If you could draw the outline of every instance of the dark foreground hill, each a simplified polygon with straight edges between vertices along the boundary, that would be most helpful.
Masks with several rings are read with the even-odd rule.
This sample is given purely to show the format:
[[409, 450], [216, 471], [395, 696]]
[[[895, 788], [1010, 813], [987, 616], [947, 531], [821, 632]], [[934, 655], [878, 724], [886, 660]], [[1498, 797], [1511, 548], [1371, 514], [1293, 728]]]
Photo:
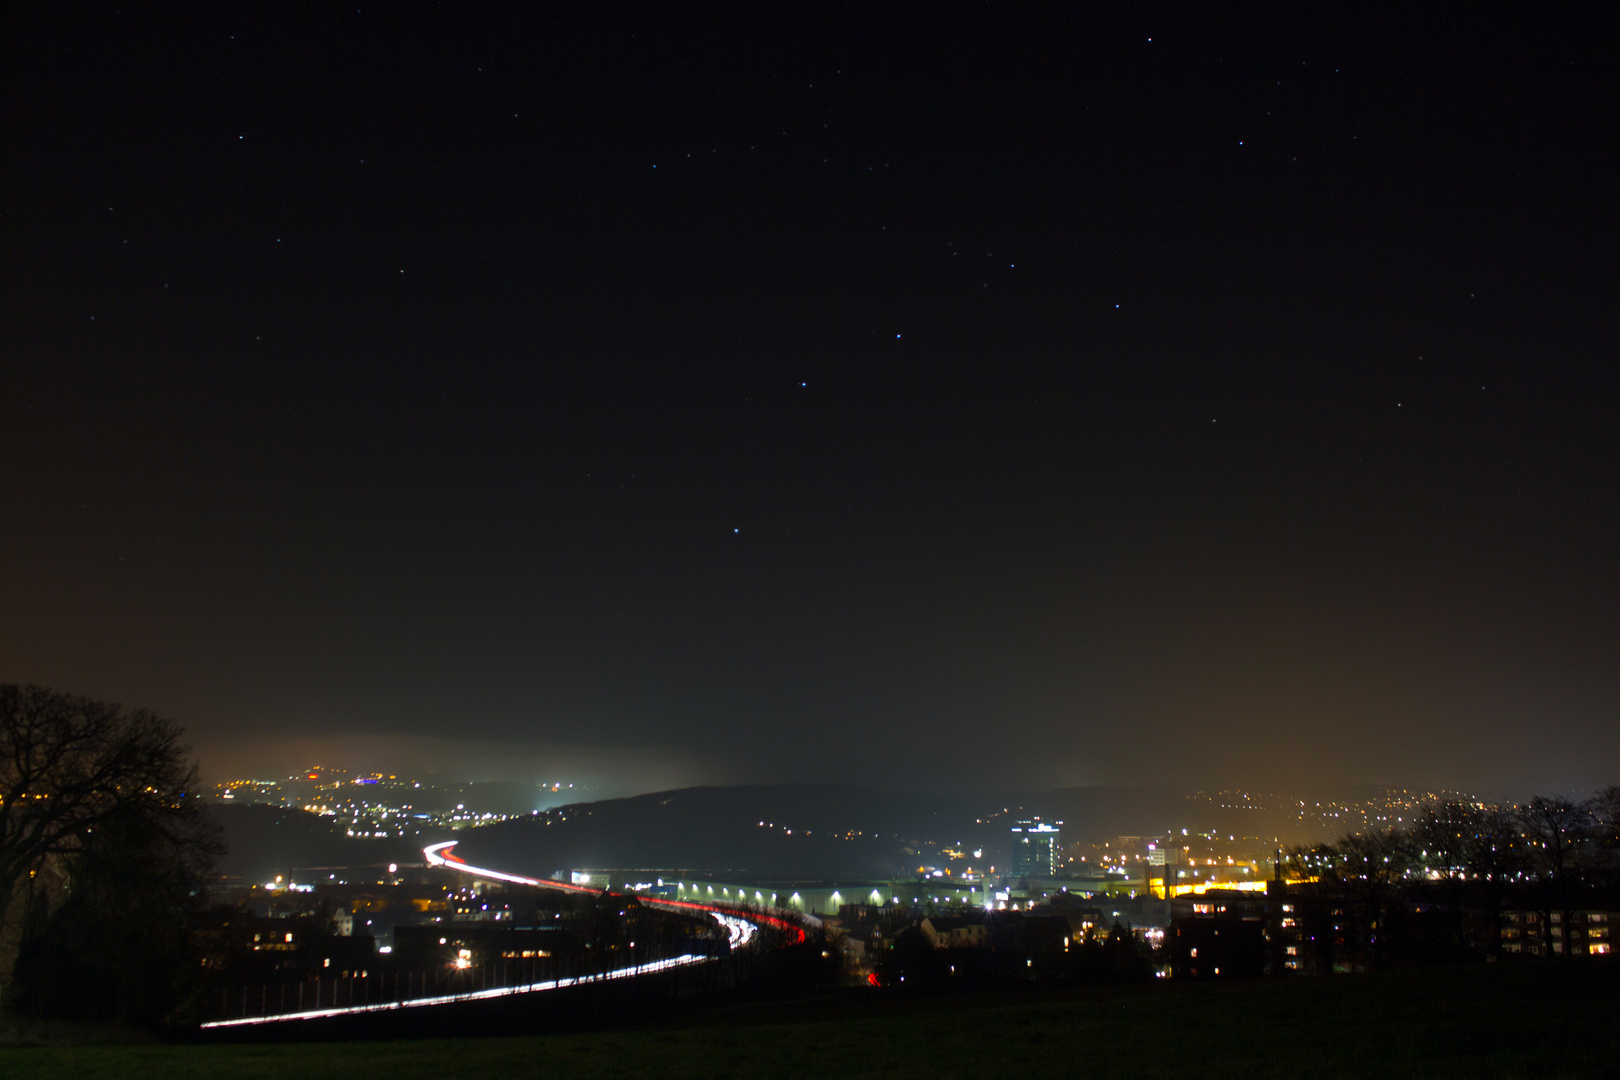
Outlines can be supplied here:
[[0, 1049], [0, 1073], [40, 1080], [183, 1080], [300, 1078], [304, 1080], [456, 1080], [495, 1077], [658, 1077], [662, 1079], [883, 1077], [887, 1080], [983, 1076], [1131, 1078], [1163, 1074], [1182, 1080], [1239, 1077], [1268, 1080], [1588, 1078], [1620, 1076], [1620, 964], [1596, 961], [1405, 970], [1362, 976], [1080, 989], [1019, 996], [911, 998], [870, 991], [833, 998], [714, 1009], [676, 1024], [654, 1014], [603, 1017], [604, 1028], [583, 1034], [471, 1040], [286, 1045], [143, 1046], [72, 1049]]

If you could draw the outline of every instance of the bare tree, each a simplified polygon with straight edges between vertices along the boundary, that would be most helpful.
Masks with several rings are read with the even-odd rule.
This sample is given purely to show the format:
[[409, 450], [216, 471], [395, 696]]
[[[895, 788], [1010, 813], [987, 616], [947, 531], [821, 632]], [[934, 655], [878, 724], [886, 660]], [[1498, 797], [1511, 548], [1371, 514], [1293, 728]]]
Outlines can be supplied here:
[[1586, 805], [1592, 824], [1594, 844], [1593, 859], [1595, 874], [1601, 886], [1612, 889], [1620, 887], [1620, 785], [1612, 785], [1595, 794]]
[[1449, 800], [1423, 804], [1410, 828], [1412, 840], [1418, 847], [1417, 858], [1424, 868], [1440, 881], [1461, 879], [1466, 873], [1465, 863], [1469, 837], [1476, 831], [1480, 811], [1472, 805]]
[[1551, 930], [1553, 912], [1559, 912], [1558, 952], [1569, 955], [1568, 941], [1573, 901], [1582, 855], [1591, 837], [1591, 818], [1586, 806], [1563, 797], [1536, 796], [1518, 812], [1524, 829], [1530, 868], [1539, 887], [1540, 907], [1549, 947], [1553, 945]]
[[1343, 940], [1342, 922], [1346, 900], [1337, 847], [1329, 842], [1312, 845], [1291, 847], [1282, 854], [1284, 872], [1296, 883], [1289, 887], [1302, 946], [1307, 954], [1300, 959], [1316, 971], [1330, 972], [1346, 958], [1348, 942]]
[[1406, 876], [1413, 868], [1407, 837], [1398, 831], [1374, 829], [1344, 837], [1337, 845], [1340, 857], [1340, 869], [1351, 904], [1349, 913], [1360, 942], [1364, 942], [1368, 952], [1369, 967], [1385, 967], [1389, 949], [1388, 918]]
[[0, 982], [11, 977], [26, 913], [71, 880], [73, 860], [87, 851], [96, 829], [131, 829], [135, 824], [156, 853], [154, 863], [176, 857], [205, 861], [217, 846], [196, 792], [197, 776], [178, 725], [147, 710], [133, 710], [37, 686], [0, 684]]
[[1484, 811], [1474, 805], [1452, 800], [1424, 804], [1410, 828], [1411, 846], [1416, 848], [1415, 857], [1424, 875], [1437, 880], [1454, 943], [1463, 944], [1463, 893], [1466, 887], [1470, 849], [1481, 828]]
[[1407, 876], [1413, 867], [1407, 836], [1396, 831], [1374, 830], [1367, 833], [1346, 835], [1336, 842], [1291, 849], [1285, 857], [1289, 875], [1302, 883], [1291, 888], [1297, 904], [1296, 914], [1318, 970], [1356, 970], [1386, 966], [1388, 951], [1388, 920]]
[[1620, 882], [1620, 787], [1610, 787], [1584, 802], [1540, 795], [1521, 807], [1445, 802], [1425, 805], [1408, 828], [1347, 835], [1334, 842], [1290, 849], [1284, 859], [1303, 940], [1318, 971], [1384, 966], [1405, 957], [1462, 956], [1478, 948], [1494, 956], [1503, 952], [1504, 912], [1508, 907], [1534, 907], [1549, 951], [1569, 955], [1574, 910]]
[[1488, 916], [1486, 951], [1494, 956], [1501, 954], [1502, 914], [1509, 890], [1519, 881], [1526, 864], [1526, 848], [1520, 824], [1511, 808], [1489, 806], [1481, 810], [1465, 851], [1466, 862], [1473, 886], [1472, 892]]

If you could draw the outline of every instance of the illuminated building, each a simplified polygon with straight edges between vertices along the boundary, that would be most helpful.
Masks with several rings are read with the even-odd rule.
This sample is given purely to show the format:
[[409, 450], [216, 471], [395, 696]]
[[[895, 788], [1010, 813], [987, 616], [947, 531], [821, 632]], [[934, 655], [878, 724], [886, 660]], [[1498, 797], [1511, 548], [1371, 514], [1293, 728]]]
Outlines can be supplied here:
[[1179, 979], [1202, 979], [1254, 977], [1271, 971], [1273, 901], [1244, 891], [1212, 890], [1202, 895], [1174, 899], [1171, 906], [1172, 918], [1166, 935], [1172, 976]]
[[962, 916], [930, 916], [922, 921], [919, 928], [932, 946], [937, 949], [962, 948], [983, 948], [989, 943], [988, 929], [980, 912], [980, 917], [972, 919]]
[[1611, 930], [1616, 922], [1620, 922], [1620, 912], [1581, 909], [1570, 911], [1567, 924], [1564, 911], [1554, 911], [1546, 914], [1531, 910], [1513, 910], [1502, 912], [1501, 949], [1504, 953], [1540, 956], [1569, 954], [1573, 956], [1592, 955], [1609, 955], [1611, 951]]
[[1014, 845], [1013, 874], [1018, 877], [1054, 878], [1057, 872], [1062, 822], [1046, 823], [1037, 818], [1017, 822], [1011, 829]]

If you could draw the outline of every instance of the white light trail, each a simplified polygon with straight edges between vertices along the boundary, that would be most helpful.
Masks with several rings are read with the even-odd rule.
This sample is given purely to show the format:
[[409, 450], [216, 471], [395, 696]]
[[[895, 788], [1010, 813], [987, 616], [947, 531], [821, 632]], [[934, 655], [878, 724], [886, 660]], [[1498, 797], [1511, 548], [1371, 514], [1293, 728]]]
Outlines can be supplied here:
[[620, 979], [707, 962], [711, 957], [690, 954], [679, 957], [630, 966], [599, 974], [453, 994], [290, 1013], [207, 1022], [200, 1025], [204, 1029], [226, 1028], [298, 1020], [309, 1020], [351, 1015], [392, 1011], [409, 1008], [482, 1000]]
[[743, 947], [751, 941], [757, 932], [757, 927], [747, 920], [711, 911], [712, 916], [728, 931], [729, 947], [733, 950]]
[[[629, 966], [600, 974], [459, 993], [360, 1005], [207, 1022], [200, 1025], [203, 1030], [393, 1011], [402, 1009], [480, 1000], [555, 989], [630, 977], [708, 962], [714, 957], [686, 954], [679, 957]], [[535, 879], [474, 866], [441, 853], [455, 845], [457, 841], [446, 841], [422, 849], [429, 864], [499, 881], [595, 894], [598, 890], [548, 879]], [[706, 905], [648, 900], [649, 906], [706, 910], [727, 932], [729, 949], [734, 950], [749, 945], [760, 928], [748, 919], [710, 909]]]
[[485, 868], [476, 867], [456, 859], [447, 858], [439, 852], [456, 845], [457, 840], [435, 844], [423, 849], [426, 858], [430, 865], [441, 866], [479, 876], [508, 882], [533, 886], [551, 887], [577, 891], [592, 891], [556, 881], [536, 879], [508, 874]]

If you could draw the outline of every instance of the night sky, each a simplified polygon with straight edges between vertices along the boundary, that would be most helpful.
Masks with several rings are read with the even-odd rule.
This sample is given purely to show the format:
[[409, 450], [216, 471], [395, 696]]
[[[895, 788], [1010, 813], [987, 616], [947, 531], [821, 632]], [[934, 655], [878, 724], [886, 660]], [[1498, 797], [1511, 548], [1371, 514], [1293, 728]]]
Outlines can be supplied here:
[[702, 781], [831, 780], [946, 789], [1154, 782], [1296, 790], [1332, 782], [1431, 784], [1512, 796], [1620, 782], [1620, 418], [1615, 17], [1608, 5], [1277, 5], [803, 5], [197, 5], [30, 4], [7, 14], [0, 51], [0, 676], [157, 708], [186, 724], [210, 777], [327, 764], [593, 781], [615, 791]]

